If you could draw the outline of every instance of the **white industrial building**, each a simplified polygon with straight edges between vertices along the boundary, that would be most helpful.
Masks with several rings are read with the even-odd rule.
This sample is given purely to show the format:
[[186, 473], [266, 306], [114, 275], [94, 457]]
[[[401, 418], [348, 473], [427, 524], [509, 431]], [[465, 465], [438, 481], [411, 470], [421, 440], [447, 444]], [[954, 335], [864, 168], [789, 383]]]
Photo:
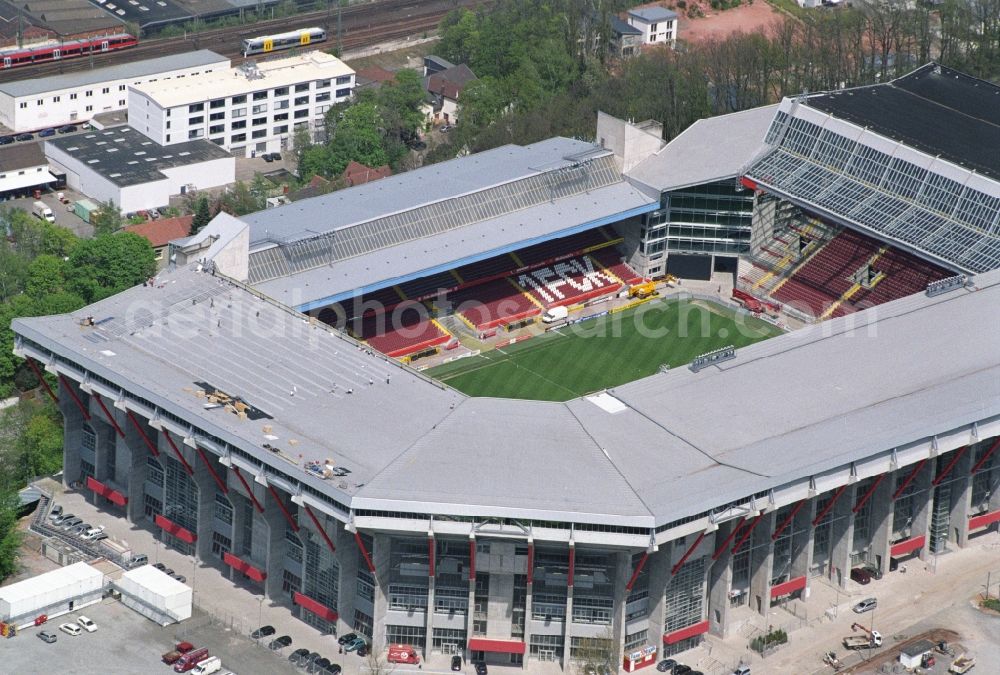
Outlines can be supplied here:
[[126, 213], [168, 205], [171, 196], [197, 190], [211, 189], [235, 182], [235, 158], [222, 149], [204, 140], [189, 141], [167, 147], [163, 147], [129, 127], [118, 127], [90, 133], [49, 139], [45, 144], [45, 154], [52, 166], [65, 175], [69, 187], [100, 201], [112, 201]]
[[279, 151], [290, 146], [294, 129], [304, 125], [311, 132], [322, 126], [325, 112], [333, 105], [350, 99], [355, 81], [355, 72], [337, 58], [319, 51], [255, 63], [249, 62], [238, 67], [187, 78], [183, 81], [149, 82], [129, 89], [129, 124], [164, 146], [200, 139], [207, 139], [237, 155], [252, 156], [257, 153]]
[[58, 179], [50, 172], [48, 163], [38, 143], [19, 143], [12, 145], [0, 147], [0, 198], [4, 198], [22, 196], [33, 189], [47, 186]]
[[126, 109], [129, 86], [179, 79], [228, 69], [230, 60], [207, 49], [191, 52], [138, 61], [102, 68], [40, 78], [31, 78], [9, 82], [0, 83], [0, 123], [16, 132], [32, 131], [87, 121], [99, 113]]
[[166, 625], [190, 618], [192, 604], [193, 592], [191, 588], [152, 566], [146, 565], [126, 572], [115, 582], [115, 586], [120, 593], [122, 603], [140, 614], [161, 625]]
[[0, 620], [21, 627], [33, 625], [37, 617], [44, 614], [50, 619], [82, 608], [100, 601], [103, 593], [104, 573], [82, 561], [0, 588]]

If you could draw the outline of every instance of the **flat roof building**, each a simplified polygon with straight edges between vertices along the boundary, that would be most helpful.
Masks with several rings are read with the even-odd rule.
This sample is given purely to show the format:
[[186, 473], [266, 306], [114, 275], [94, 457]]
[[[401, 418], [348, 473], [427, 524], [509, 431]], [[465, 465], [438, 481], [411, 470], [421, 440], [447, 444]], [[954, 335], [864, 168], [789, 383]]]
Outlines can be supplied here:
[[49, 164], [38, 142], [0, 146], [0, 197], [11, 197], [26, 194], [35, 188], [41, 188], [57, 180], [52, 174], [49, 168]]
[[99, 201], [112, 201], [127, 213], [169, 205], [170, 196], [192, 191], [215, 188], [235, 182], [235, 158], [220, 148], [204, 140], [191, 141], [167, 147], [161, 146], [129, 127], [117, 127], [73, 136], [51, 138], [45, 142], [45, 153], [51, 163], [66, 173], [67, 185]]
[[175, 78], [183, 78], [228, 68], [230, 60], [207, 49], [193, 52], [131, 62], [113, 66], [40, 78], [32, 78], [0, 83], [0, 123], [17, 132], [30, 131], [84, 122], [101, 113], [126, 109], [128, 96], [127, 91], [130, 86]]
[[340, 60], [322, 51], [313, 51], [255, 63], [247, 62], [240, 66], [187, 78], [183, 81], [149, 82], [131, 88], [129, 94], [130, 124], [144, 134], [164, 145], [204, 138], [238, 155], [252, 156], [257, 153], [280, 151], [289, 147], [294, 129], [304, 127], [312, 133], [323, 125], [324, 113], [333, 105], [349, 99], [354, 89], [355, 72]]

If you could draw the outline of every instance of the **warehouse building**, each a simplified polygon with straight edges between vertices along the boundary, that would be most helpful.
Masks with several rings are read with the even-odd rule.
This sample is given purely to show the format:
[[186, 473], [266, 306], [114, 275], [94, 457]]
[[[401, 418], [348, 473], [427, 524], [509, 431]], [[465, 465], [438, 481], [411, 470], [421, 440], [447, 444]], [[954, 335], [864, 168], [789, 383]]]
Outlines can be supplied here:
[[59, 180], [52, 174], [48, 161], [38, 143], [20, 143], [0, 147], [0, 199], [8, 199], [30, 194], [33, 190], [45, 188]]
[[350, 99], [354, 85], [354, 71], [337, 58], [318, 50], [256, 63], [247, 62], [238, 67], [171, 82], [150, 82], [131, 88], [129, 95], [129, 124], [164, 146], [205, 138], [237, 155], [249, 157], [267, 152], [276, 152], [289, 148], [294, 130], [303, 126], [312, 134], [323, 126], [325, 112], [333, 105]]
[[235, 183], [235, 158], [216, 146], [204, 140], [190, 141], [168, 147], [161, 146], [129, 127], [116, 127], [67, 137], [54, 137], [45, 141], [45, 153], [50, 163], [65, 175], [68, 186], [101, 202], [112, 201], [127, 213], [167, 206], [171, 196]]
[[16, 132], [24, 132], [84, 122], [101, 113], [126, 109], [129, 87], [141, 84], [186, 77], [228, 69], [229, 59], [208, 50], [200, 50], [191, 52], [42, 78], [32, 78], [0, 83], [0, 123]]

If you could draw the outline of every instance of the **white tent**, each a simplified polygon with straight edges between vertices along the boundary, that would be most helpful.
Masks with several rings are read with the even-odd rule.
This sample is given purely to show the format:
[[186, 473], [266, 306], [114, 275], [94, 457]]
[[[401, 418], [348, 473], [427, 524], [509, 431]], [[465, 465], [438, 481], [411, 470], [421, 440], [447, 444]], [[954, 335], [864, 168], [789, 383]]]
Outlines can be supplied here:
[[191, 588], [152, 566], [146, 565], [124, 573], [115, 583], [121, 594], [122, 603], [161, 625], [166, 625], [190, 618], [193, 593]]
[[37, 616], [44, 614], [51, 618], [100, 601], [103, 593], [104, 573], [85, 563], [80, 562], [0, 588], [0, 620], [20, 626], [32, 625]]

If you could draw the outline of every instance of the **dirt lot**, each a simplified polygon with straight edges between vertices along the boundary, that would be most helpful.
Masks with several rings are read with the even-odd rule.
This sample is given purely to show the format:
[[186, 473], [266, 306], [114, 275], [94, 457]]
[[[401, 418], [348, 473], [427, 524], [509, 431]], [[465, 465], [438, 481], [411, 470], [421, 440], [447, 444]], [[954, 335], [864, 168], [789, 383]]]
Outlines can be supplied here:
[[[752, 4], [745, 4], [740, 7], [719, 12], [712, 10], [707, 2], [702, 3], [707, 15], [702, 18], [690, 19], [682, 15], [679, 22], [678, 38], [690, 44], [695, 44], [710, 39], [721, 39], [737, 31], [748, 33], [755, 33], [769, 30], [770, 26], [782, 16], [780, 12], [762, 0], [757, 0]], [[675, 9], [679, 15], [683, 12]]]

